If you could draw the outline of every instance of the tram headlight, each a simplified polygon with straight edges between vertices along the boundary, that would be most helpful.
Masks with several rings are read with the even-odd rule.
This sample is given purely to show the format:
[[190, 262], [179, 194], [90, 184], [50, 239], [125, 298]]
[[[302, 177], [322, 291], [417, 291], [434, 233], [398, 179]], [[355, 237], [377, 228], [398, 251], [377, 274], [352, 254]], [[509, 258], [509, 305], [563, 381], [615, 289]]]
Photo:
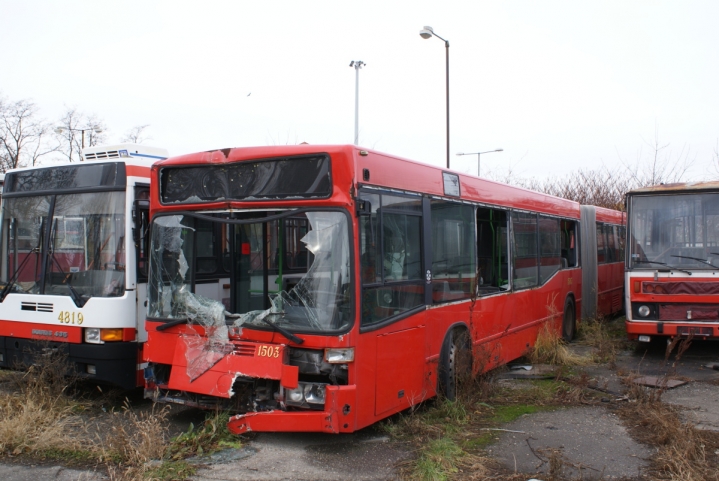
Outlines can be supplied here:
[[647, 317], [651, 313], [651, 309], [646, 305], [641, 305], [638, 309], [638, 314], [642, 317]]
[[297, 388], [293, 389], [284, 389], [285, 405], [309, 409], [323, 409], [325, 401], [325, 390], [326, 384], [320, 383], [313, 383], [299, 382]]

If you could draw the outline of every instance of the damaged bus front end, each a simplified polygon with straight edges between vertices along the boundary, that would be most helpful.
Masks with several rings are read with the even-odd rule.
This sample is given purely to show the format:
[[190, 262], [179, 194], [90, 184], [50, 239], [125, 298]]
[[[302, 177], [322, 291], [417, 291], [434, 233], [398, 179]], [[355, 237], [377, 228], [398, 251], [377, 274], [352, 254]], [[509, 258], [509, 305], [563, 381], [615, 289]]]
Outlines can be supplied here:
[[350, 241], [351, 218], [343, 208], [299, 208], [282, 210], [245, 210], [187, 211], [154, 215], [151, 228], [150, 277], [148, 289], [148, 339], [145, 397], [161, 402], [177, 403], [203, 408], [228, 409], [233, 416], [228, 427], [237, 434], [252, 430], [341, 432], [354, 430], [351, 414], [355, 389], [348, 384], [355, 354], [346, 334], [352, 326], [354, 303]]

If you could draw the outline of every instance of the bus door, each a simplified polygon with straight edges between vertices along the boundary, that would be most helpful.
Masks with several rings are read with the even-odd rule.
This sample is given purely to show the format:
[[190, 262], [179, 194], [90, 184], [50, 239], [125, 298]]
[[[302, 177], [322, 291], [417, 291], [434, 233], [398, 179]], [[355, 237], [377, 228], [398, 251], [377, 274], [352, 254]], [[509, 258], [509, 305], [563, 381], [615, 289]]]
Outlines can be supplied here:
[[422, 257], [422, 199], [418, 196], [405, 196], [364, 192], [359, 196], [362, 206], [360, 218], [360, 274], [362, 281], [361, 320], [361, 343], [368, 350], [374, 350], [374, 360], [371, 352], [365, 352], [365, 362], [374, 364], [375, 416], [399, 408], [413, 405], [427, 397], [426, 352], [427, 338], [425, 300], [425, 281]]
[[[490, 338], [495, 334], [515, 327], [514, 302], [509, 302], [507, 295], [510, 291], [511, 268], [509, 242], [509, 214], [507, 210], [488, 207], [479, 207], [476, 212], [477, 226], [477, 292], [479, 299], [476, 303], [472, 315], [475, 335], [479, 340]], [[478, 365], [490, 365], [494, 363], [493, 359], [501, 354], [501, 340], [496, 343], [484, 344], [474, 352]]]

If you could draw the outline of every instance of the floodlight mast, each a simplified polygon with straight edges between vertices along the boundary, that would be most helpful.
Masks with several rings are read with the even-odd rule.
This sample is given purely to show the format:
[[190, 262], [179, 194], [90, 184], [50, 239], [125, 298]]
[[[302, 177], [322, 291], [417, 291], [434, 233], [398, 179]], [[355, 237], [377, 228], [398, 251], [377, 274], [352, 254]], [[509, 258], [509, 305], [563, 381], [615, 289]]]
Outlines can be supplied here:
[[360, 60], [356, 61], [352, 60], [349, 67], [354, 67], [356, 72], [356, 77], [355, 100], [355, 121], [354, 140], [354, 144], [358, 146], [358, 123], [359, 91], [359, 70], [367, 64]]

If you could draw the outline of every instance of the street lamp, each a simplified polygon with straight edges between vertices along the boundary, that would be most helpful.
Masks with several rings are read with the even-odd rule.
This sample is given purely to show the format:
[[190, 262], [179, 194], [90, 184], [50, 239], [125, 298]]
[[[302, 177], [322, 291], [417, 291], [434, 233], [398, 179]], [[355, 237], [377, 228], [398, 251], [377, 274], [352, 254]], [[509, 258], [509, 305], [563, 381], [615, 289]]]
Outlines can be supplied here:
[[359, 71], [362, 67], [366, 65], [363, 61], [359, 60], [360, 61], [351, 61], [349, 66], [355, 68], [356, 72], [356, 81], [355, 104], [355, 123], [354, 140], [354, 144], [357, 145], [358, 143], [358, 95]]
[[477, 155], [478, 159], [478, 178], [480, 174], [480, 158], [481, 154], [491, 153], [496, 152], [502, 152], [503, 150], [502, 148], [494, 150], [481, 152], [469, 153], [461, 153], [461, 152], [456, 154], [457, 156], [470, 155]]
[[83, 129], [78, 129], [63, 127], [61, 126], [54, 129], [57, 134], [61, 134], [66, 131], [77, 132], [81, 132], [82, 138], [81, 145], [84, 150], [85, 144], [85, 131], [92, 131], [96, 133], [100, 133], [103, 131], [99, 126], [90, 127]]
[[450, 122], [449, 111], [449, 41], [436, 34], [430, 26], [424, 26], [422, 30], [420, 30], [420, 36], [424, 39], [428, 39], [434, 36], [445, 42], [446, 52], [446, 131], [446, 157], [447, 169], [450, 169], [450, 129], [449, 122]]

